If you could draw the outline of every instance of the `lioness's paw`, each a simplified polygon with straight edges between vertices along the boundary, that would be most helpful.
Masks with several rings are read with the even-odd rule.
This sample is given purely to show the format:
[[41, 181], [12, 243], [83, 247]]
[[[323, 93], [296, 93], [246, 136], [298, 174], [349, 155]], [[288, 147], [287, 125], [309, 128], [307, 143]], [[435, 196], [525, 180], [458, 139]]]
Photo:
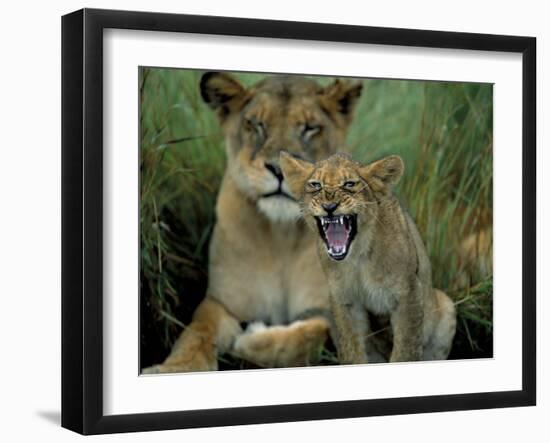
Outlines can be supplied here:
[[154, 366], [147, 367], [142, 369], [141, 372], [142, 375], [157, 374], [161, 373], [161, 365], [152, 365]]
[[262, 323], [254, 323], [248, 326], [245, 332], [237, 337], [233, 345], [232, 354], [263, 367], [283, 367], [302, 366], [311, 364], [316, 360], [328, 333], [328, 322], [323, 319], [312, 319], [304, 321], [297, 321], [289, 325], [284, 325], [267, 326]]
[[246, 329], [244, 333], [246, 334], [251, 333], [262, 331], [267, 329], [267, 327], [264, 322], [257, 321], [259, 322], [254, 322], [249, 324]]
[[255, 353], [263, 351], [272, 346], [284, 329], [282, 326], [267, 326], [261, 322], [256, 322], [249, 324], [244, 333], [240, 334], [235, 340], [233, 347], [233, 350], [236, 355], [249, 360]]
[[215, 356], [209, 356], [201, 354], [195, 354], [193, 359], [190, 359], [178, 361], [170, 361], [170, 363], [159, 364], [148, 367], [142, 369], [141, 375], [160, 374], [193, 372], [208, 371], [215, 371], [219, 368]]
[[141, 375], [162, 374], [180, 373], [191, 372], [211, 371], [215, 371], [218, 369], [217, 364], [202, 364], [195, 361], [190, 364], [174, 365], [165, 365], [161, 364], [148, 367], [142, 369]]
[[257, 352], [262, 348], [264, 348], [269, 345], [268, 341], [272, 340], [271, 333], [272, 330], [278, 327], [269, 327], [262, 322], [257, 322], [249, 323], [244, 332], [238, 335], [233, 344], [232, 354], [233, 354], [242, 358], [250, 360], [251, 355]]

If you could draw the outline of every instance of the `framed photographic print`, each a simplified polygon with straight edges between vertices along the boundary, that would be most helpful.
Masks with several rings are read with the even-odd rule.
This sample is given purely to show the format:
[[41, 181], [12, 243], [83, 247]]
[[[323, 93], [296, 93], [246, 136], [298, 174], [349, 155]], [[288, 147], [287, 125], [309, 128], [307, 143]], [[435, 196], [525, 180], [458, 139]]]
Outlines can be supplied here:
[[535, 38], [200, 16], [84, 9], [64, 16], [62, 23], [62, 254], [62, 426], [84, 434], [123, 432], [535, 405], [536, 400], [535, 59]]

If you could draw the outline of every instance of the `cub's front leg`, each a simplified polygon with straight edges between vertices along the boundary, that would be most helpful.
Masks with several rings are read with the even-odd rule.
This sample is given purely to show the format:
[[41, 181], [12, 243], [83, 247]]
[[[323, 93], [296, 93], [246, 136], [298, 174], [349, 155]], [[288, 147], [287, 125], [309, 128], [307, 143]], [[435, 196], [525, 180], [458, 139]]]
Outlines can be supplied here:
[[334, 324], [333, 331], [334, 339], [337, 349], [339, 360], [341, 364], [358, 364], [367, 363], [366, 343], [366, 339], [369, 328], [367, 311], [363, 306], [339, 294], [331, 294], [330, 301]]
[[390, 358], [390, 362], [416, 361], [421, 360], [423, 351], [423, 327], [424, 307], [422, 289], [421, 283], [415, 280], [410, 286], [410, 289], [402, 292], [399, 296], [399, 301], [395, 310], [391, 315], [391, 321], [393, 332], [393, 348]]

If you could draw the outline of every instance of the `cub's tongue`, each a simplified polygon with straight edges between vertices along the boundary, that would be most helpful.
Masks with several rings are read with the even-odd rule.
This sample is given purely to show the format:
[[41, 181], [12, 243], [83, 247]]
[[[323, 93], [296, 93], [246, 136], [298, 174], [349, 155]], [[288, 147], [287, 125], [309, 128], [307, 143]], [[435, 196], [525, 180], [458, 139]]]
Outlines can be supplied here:
[[325, 231], [326, 240], [330, 248], [336, 252], [339, 251], [343, 251], [347, 243], [348, 237], [348, 233], [345, 228], [344, 224], [336, 223], [329, 223]]

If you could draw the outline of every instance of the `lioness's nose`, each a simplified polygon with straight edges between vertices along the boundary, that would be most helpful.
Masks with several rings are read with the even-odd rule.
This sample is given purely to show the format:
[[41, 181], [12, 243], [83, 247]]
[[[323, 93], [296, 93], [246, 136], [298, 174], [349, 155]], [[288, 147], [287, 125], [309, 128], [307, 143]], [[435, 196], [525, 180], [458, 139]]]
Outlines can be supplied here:
[[322, 204], [323, 209], [330, 215], [334, 212], [339, 205], [339, 203], [325, 203], [327, 204]]
[[279, 181], [283, 181], [283, 176], [281, 170], [279, 166], [273, 163], [267, 163], [266, 161], [265, 165], [266, 169], [268, 169], [272, 174], [276, 176]]

